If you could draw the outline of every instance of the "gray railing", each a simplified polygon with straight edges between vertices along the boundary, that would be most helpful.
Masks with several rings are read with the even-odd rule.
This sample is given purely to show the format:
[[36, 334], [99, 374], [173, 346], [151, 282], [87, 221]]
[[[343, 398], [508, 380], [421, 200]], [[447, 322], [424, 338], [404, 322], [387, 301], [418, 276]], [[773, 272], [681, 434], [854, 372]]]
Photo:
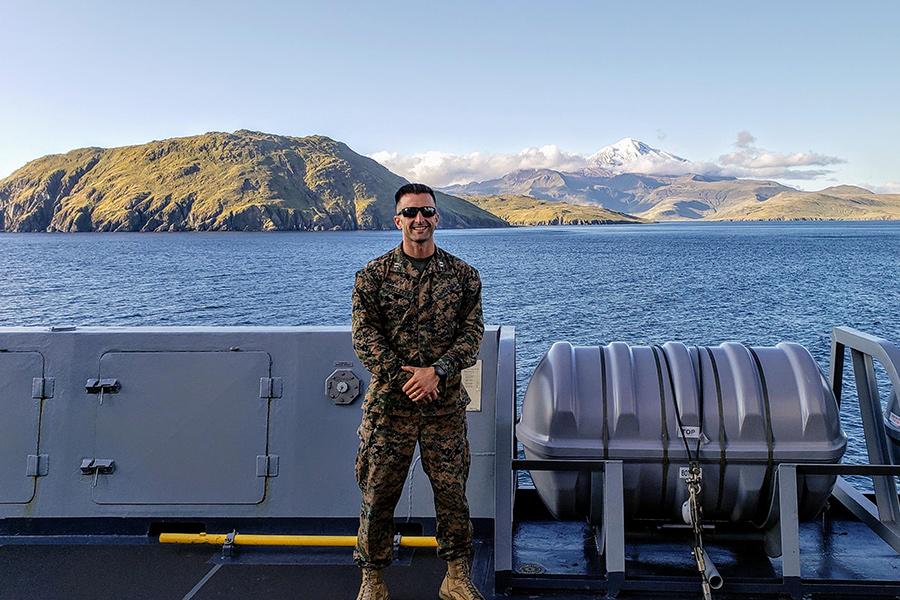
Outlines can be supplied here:
[[[508, 372], [498, 376], [497, 419], [497, 478], [495, 546], [495, 574], [498, 588], [547, 589], [573, 589], [602, 591], [613, 598], [621, 589], [663, 591], [687, 591], [696, 589], [696, 584], [674, 576], [646, 576], [632, 580], [626, 577], [624, 556], [625, 532], [623, 511], [622, 460], [574, 460], [546, 459], [516, 460], [516, 438], [514, 428], [514, 380]], [[728, 585], [730, 593], [774, 593], [800, 598], [809, 593], [827, 593], [849, 595], [897, 593], [900, 589], [896, 580], [875, 580], [803, 579], [801, 575], [798, 478], [807, 475], [837, 476], [833, 497], [896, 551], [900, 554], [900, 504], [895, 485], [900, 466], [893, 462], [874, 370], [875, 361], [883, 366], [896, 392], [900, 392], [900, 349], [885, 340], [849, 328], [837, 327], [833, 329], [830, 384], [840, 406], [843, 389], [843, 369], [847, 348], [852, 361], [869, 462], [865, 465], [781, 463], [777, 470], [777, 493], [773, 499], [779, 514], [778, 526], [765, 534], [781, 547], [782, 579], [732, 580]], [[596, 540], [606, 576], [518, 573], [513, 569], [512, 522], [514, 483], [503, 471], [538, 470], [590, 472], [592, 480], [591, 525], [600, 525]], [[845, 475], [871, 476], [875, 483], [875, 503], [844, 479]], [[508, 371], [511, 367], [501, 339], [499, 369]]]
[[[856, 387], [860, 413], [864, 430], [868, 461], [870, 465], [894, 465], [890, 447], [891, 442], [886, 432], [884, 418], [875, 372], [875, 361], [883, 367], [895, 391], [900, 392], [900, 349], [886, 340], [850, 328], [834, 327], [832, 336], [830, 380], [833, 392], [840, 406], [843, 392], [843, 371], [846, 353], [849, 348]], [[872, 475], [875, 493], [875, 505], [844, 481], [840, 479], [834, 495], [852, 512], [871, 527], [896, 551], [900, 554], [900, 507], [896, 485], [896, 476], [900, 474], [900, 467], [882, 472], [860, 473]]]

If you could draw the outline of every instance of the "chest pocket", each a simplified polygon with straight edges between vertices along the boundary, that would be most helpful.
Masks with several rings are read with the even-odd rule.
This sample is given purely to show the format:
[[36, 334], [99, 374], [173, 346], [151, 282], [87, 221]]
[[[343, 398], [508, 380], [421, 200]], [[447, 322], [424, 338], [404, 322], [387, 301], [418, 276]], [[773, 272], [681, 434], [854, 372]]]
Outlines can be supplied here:
[[381, 287], [378, 295], [383, 314], [389, 318], [401, 318], [415, 303], [415, 291], [412, 289], [407, 289], [399, 287], [385, 281]]
[[463, 295], [463, 287], [457, 279], [455, 277], [435, 280], [432, 292], [432, 300], [437, 310], [455, 317], [461, 303]]

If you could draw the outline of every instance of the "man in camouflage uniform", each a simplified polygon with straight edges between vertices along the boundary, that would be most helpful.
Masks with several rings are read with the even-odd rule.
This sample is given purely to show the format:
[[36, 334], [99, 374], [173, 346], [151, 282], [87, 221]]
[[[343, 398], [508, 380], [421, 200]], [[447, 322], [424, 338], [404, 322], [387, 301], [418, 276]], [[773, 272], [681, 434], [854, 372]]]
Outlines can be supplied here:
[[380, 571], [391, 563], [394, 528], [393, 517], [418, 441], [423, 469], [430, 479], [434, 494], [437, 523], [438, 555], [448, 561], [448, 572], [438, 593], [443, 600], [483, 599], [470, 578], [472, 531], [465, 491], [470, 463], [465, 407], [470, 400], [461, 384], [461, 371], [475, 363], [483, 333], [480, 278], [477, 270], [434, 245], [433, 232], [439, 221], [433, 190], [421, 184], [407, 184], [395, 194], [396, 214], [393, 220], [404, 236], [400, 246], [372, 261], [357, 273], [352, 298], [353, 350], [372, 375], [366, 395], [356, 465], [357, 479], [362, 495], [358, 541], [354, 556], [363, 574], [358, 600], [384, 600], [390, 598]]

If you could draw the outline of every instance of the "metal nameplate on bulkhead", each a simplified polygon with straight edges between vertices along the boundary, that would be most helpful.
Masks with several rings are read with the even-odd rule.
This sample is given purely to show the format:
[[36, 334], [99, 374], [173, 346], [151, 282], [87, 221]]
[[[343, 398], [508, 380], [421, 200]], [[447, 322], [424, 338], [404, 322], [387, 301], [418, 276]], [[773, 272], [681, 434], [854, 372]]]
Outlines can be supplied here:
[[464, 369], [461, 374], [462, 383], [471, 401], [466, 410], [479, 412], [481, 411], [482, 371], [482, 360], [477, 360], [474, 366]]

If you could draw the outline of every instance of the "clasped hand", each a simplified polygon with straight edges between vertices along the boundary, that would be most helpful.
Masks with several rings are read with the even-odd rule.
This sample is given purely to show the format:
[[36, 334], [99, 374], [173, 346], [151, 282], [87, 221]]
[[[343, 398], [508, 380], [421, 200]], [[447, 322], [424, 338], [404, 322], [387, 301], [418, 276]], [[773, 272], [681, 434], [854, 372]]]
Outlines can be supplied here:
[[433, 367], [424, 367], [402, 366], [401, 369], [412, 374], [410, 378], [405, 384], [402, 389], [405, 394], [414, 402], [424, 402], [436, 400], [438, 397], [438, 385], [440, 380]]

